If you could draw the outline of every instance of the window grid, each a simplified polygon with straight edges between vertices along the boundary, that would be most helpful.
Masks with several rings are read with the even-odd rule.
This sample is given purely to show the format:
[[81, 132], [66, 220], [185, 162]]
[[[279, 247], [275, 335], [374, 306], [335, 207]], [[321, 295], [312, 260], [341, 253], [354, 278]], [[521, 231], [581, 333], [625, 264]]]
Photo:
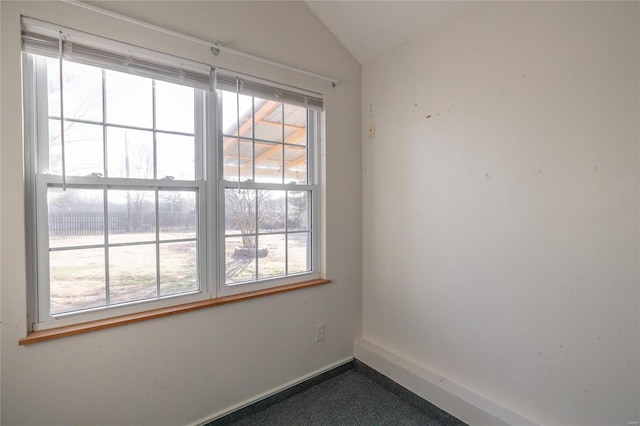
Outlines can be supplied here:
[[[166, 183], [158, 179], [158, 165], [157, 146], [158, 134], [178, 135], [196, 138], [196, 126], [193, 133], [165, 130], [159, 130], [157, 124], [157, 112], [156, 81], [151, 79], [151, 97], [152, 123], [151, 127], [144, 127], [111, 123], [108, 115], [107, 74], [106, 69], [101, 69], [101, 120], [90, 120], [66, 117], [65, 122], [71, 125], [82, 124], [101, 126], [102, 170], [93, 172], [90, 180], [81, 176], [69, 176], [70, 190], [83, 188], [90, 189], [101, 189], [102, 197], [102, 244], [83, 244], [60, 247], [49, 247], [49, 235], [39, 236], [47, 246], [48, 255], [44, 275], [49, 277], [49, 258], [53, 253], [74, 250], [78, 253], [85, 250], [102, 249], [104, 253], [104, 303], [100, 305], [106, 307], [124, 302], [112, 302], [112, 278], [111, 273], [113, 266], [110, 258], [112, 250], [123, 247], [140, 247], [153, 245], [155, 256], [154, 278], [155, 295], [150, 297], [133, 297], [123, 303], [162, 298], [161, 277], [162, 260], [160, 251], [163, 244], [193, 242], [197, 250], [199, 238], [197, 227], [194, 238], [168, 238], [160, 235], [161, 229], [160, 207], [161, 208], [160, 192], [168, 189], [186, 193], [193, 192], [197, 201], [199, 189], [195, 181], [180, 181], [180, 187], [171, 185], [167, 188]], [[152, 192], [155, 231], [153, 240], [140, 240], [125, 242], [111, 242], [112, 227], [109, 205], [114, 190], [137, 191], [143, 190]], [[111, 140], [108, 130], [113, 128], [151, 132], [152, 136], [152, 151], [153, 177], [148, 179], [113, 178], [109, 163], [109, 152]], [[46, 303], [47, 307], [39, 313], [41, 318], [73, 312], [84, 311], [83, 306], [54, 310], [52, 303]], [[50, 148], [49, 139], [49, 130], [41, 133], [39, 146]], [[44, 187], [53, 189], [59, 187], [52, 175], [48, 175], [49, 181]], [[49, 155], [39, 157], [47, 162], [39, 166], [48, 172]], [[36, 95], [47, 104], [46, 92], [39, 91]], [[198, 280], [195, 288], [187, 288], [185, 292], [199, 291], [201, 285]], [[200, 276], [199, 270], [199, 257], [196, 250], [196, 276]], [[60, 120], [60, 116], [53, 114], [47, 114], [49, 120]], [[38, 67], [39, 73], [48, 72], [46, 62], [43, 67]], [[42, 201], [46, 205], [47, 217], [49, 210], [49, 203], [46, 198]], [[194, 103], [200, 102], [194, 91]], [[47, 81], [47, 77], [41, 77], [40, 81]], [[48, 290], [47, 297], [53, 297]]]
[[[223, 271], [220, 280], [230, 286], [297, 275], [304, 273], [312, 273], [315, 263], [313, 259], [314, 252], [313, 200], [316, 188], [311, 177], [313, 160], [310, 154], [313, 142], [310, 137], [312, 130], [309, 119], [312, 112], [302, 108], [304, 125], [300, 128], [305, 134], [303, 143], [290, 143], [287, 137], [287, 121], [285, 111], [286, 104], [269, 101], [251, 97], [250, 108], [250, 117], [246, 117], [247, 111], [240, 113], [239, 108], [235, 112], [234, 125], [231, 129], [225, 128], [220, 137], [222, 141], [232, 141], [251, 144], [251, 155], [248, 160], [238, 149], [225, 151], [221, 149], [222, 202], [225, 206], [225, 215], [229, 215], [229, 206], [234, 201], [226, 195], [231, 191], [237, 191], [238, 196], [244, 192], [251, 191], [250, 195], [252, 207], [244, 213], [252, 216], [251, 231], [242, 230], [238, 232], [229, 229], [228, 218], [223, 221], [225, 239], [221, 252]], [[263, 194], [277, 194], [282, 198], [283, 210], [282, 214], [283, 228], [272, 232], [261, 228], [261, 216], [266, 207], [262, 204]], [[236, 257], [236, 251], [230, 256], [229, 241], [245, 239], [254, 239], [254, 245], [245, 248], [249, 253], [253, 267], [245, 267], [243, 275], [241, 270], [236, 277], [230, 276], [228, 270], [235, 271], [236, 265], [230, 265], [230, 257]], [[302, 230], [291, 230], [289, 226], [291, 191], [302, 192], [307, 204], [305, 210], [307, 227]], [[304, 177], [298, 182], [293, 181], [287, 182], [287, 146], [303, 151], [302, 162], [305, 166]], [[279, 266], [282, 272], [266, 273], [260, 272], [267, 267], [269, 254], [261, 252], [266, 248], [269, 237], [281, 237], [282, 259]], [[277, 180], [261, 177], [257, 171], [261, 166], [260, 161], [269, 159], [269, 154], [275, 147], [279, 148], [279, 171]], [[307, 236], [304, 249], [305, 265], [294, 271], [291, 265], [291, 246], [293, 235]], [[279, 125], [278, 140], [271, 140], [258, 134], [259, 126], [264, 123], [263, 119], [276, 111], [279, 123], [268, 122], [268, 126]], [[221, 114], [225, 114], [224, 99], [233, 100], [226, 108], [235, 110], [236, 102], [242, 102], [239, 95], [231, 92], [219, 92], [221, 107]], [[241, 170], [245, 159], [251, 162], [251, 173], [243, 177]], [[239, 172], [233, 173], [225, 170], [224, 165], [236, 167]], [[266, 151], [259, 153], [256, 147], [260, 144], [267, 146]], [[242, 130], [250, 122], [250, 129]], [[266, 112], [260, 108], [267, 108]], [[266, 107], [271, 102], [272, 106]]]

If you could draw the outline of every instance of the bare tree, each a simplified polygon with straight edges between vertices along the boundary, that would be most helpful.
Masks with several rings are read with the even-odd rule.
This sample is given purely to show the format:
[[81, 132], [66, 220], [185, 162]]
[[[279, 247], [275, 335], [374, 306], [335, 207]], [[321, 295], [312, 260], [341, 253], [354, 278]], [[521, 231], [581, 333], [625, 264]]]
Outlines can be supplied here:
[[226, 191], [227, 220], [229, 220], [240, 230], [242, 237], [243, 247], [248, 248], [256, 248], [256, 240], [255, 236], [256, 230], [256, 191], [249, 189], [232, 189]]

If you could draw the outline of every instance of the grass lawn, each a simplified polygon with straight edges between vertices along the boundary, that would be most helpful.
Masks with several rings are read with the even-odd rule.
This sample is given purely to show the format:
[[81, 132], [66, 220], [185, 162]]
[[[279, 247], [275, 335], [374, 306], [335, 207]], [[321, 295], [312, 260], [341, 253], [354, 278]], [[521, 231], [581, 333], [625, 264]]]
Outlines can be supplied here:
[[[195, 238], [193, 233], [165, 233], [161, 233], [161, 243], [155, 244], [155, 233], [119, 235], [117, 242], [141, 242], [135, 245], [104, 248], [80, 248], [87, 245], [103, 244], [102, 235], [51, 237], [51, 247], [80, 247], [72, 249], [50, 252], [50, 297], [52, 314], [101, 307], [108, 305], [151, 299], [198, 290], [196, 241], [180, 242], [162, 241], [172, 239]], [[234, 255], [235, 247], [243, 245], [240, 237], [227, 237], [225, 244], [225, 271], [228, 283], [237, 283], [256, 279], [256, 264], [261, 279], [285, 275], [285, 264], [287, 259], [289, 274], [307, 271], [307, 233], [289, 234], [287, 245], [284, 234], [259, 236], [258, 247], [268, 249], [267, 256], [260, 258]], [[108, 255], [109, 269], [105, 270], [105, 260]]]

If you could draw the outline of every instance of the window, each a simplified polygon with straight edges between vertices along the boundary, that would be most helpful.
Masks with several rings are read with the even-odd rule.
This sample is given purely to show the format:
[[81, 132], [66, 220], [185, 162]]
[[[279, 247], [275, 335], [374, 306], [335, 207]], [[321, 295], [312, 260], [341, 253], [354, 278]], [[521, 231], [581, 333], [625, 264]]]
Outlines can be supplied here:
[[[26, 130], [26, 174], [29, 220], [28, 239], [32, 256], [31, 321], [36, 330], [318, 278], [318, 199], [316, 157], [319, 111], [323, 101], [318, 95], [218, 69], [215, 81], [211, 67], [25, 18], [23, 18]], [[57, 37], [62, 32], [62, 51]]]
[[221, 203], [224, 207], [224, 245], [222, 249], [224, 273], [220, 279], [225, 285], [223, 292], [234, 292], [233, 288], [248, 282], [259, 282], [313, 272], [316, 254], [314, 228], [316, 197], [317, 191], [314, 153], [317, 113], [304, 107], [240, 93], [241, 82], [237, 81], [237, 91], [220, 91], [219, 96], [222, 114], [221, 139]]

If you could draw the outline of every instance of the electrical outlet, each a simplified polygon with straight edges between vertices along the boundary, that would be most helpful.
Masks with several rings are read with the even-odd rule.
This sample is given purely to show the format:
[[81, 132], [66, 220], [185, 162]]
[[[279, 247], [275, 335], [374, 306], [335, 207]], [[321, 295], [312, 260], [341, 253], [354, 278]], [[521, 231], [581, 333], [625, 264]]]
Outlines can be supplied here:
[[368, 125], [368, 138], [371, 139], [375, 137], [375, 124], [374, 122], [370, 122]]
[[320, 342], [320, 341], [324, 340], [325, 336], [325, 324], [324, 323], [316, 325], [316, 342]]

